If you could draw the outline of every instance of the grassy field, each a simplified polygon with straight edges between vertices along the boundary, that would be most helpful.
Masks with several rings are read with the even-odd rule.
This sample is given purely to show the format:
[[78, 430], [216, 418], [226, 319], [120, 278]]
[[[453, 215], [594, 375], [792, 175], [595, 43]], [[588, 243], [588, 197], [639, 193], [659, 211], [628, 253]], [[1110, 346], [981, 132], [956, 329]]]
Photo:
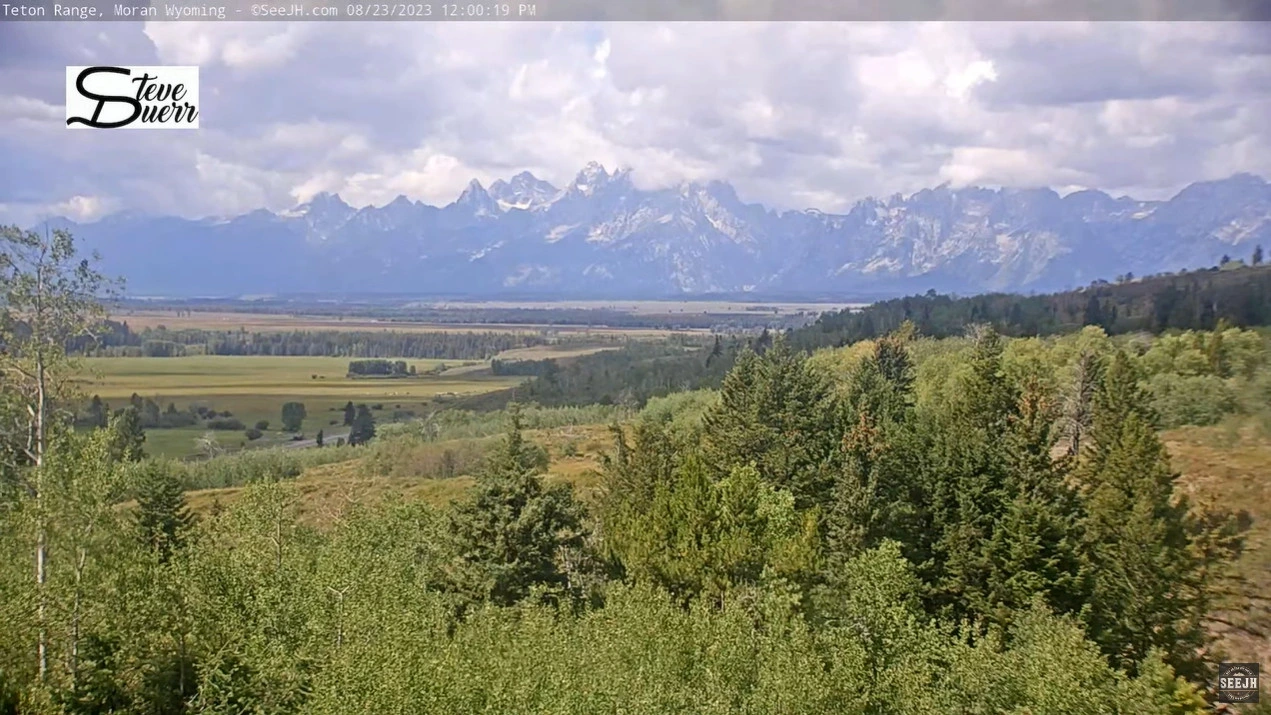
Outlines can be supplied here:
[[[180, 410], [192, 403], [204, 404], [218, 411], [230, 411], [247, 426], [259, 420], [270, 420], [272, 429], [279, 429], [281, 405], [289, 401], [304, 402], [308, 415], [302, 428], [307, 437], [322, 428], [330, 436], [344, 433], [340, 410], [349, 401], [383, 405], [376, 418], [386, 421], [395, 409], [425, 414], [436, 407], [438, 399], [503, 389], [518, 384], [522, 378], [492, 376], [478, 371], [485, 363], [470, 361], [405, 360], [422, 373], [444, 362], [455, 367], [456, 373], [388, 379], [346, 377], [349, 359], [319, 357], [228, 356], [195, 356], [175, 358], [90, 358], [83, 360], [89, 375], [80, 384], [86, 395], [98, 395], [113, 407], [122, 406], [133, 393], [155, 400], [163, 408], [173, 402]], [[206, 430], [198, 428], [154, 429], [147, 431], [147, 452], [178, 457], [192, 453], [196, 441]], [[218, 434], [225, 447], [238, 447], [246, 441], [242, 432], [225, 432]], [[274, 433], [260, 442], [264, 444], [290, 438]]]
[[[309, 469], [295, 481], [302, 497], [297, 507], [302, 518], [319, 525], [333, 519], [341, 509], [358, 502], [365, 503], [378, 501], [389, 495], [421, 500], [438, 507], [460, 497], [474, 484], [470, 474], [447, 479], [438, 479], [425, 476], [381, 476], [373, 474], [364, 460], [354, 459]], [[582, 500], [590, 502], [597, 496], [600, 482], [601, 455], [612, 449], [612, 439], [605, 424], [526, 431], [527, 438], [546, 447], [552, 459], [545, 481], [551, 483], [566, 481], [574, 485], [577, 494]], [[188, 493], [189, 504], [196, 513], [204, 512], [218, 502], [224, 505], [232, 503], [242, 491], [241, 487], [192, 491]], [[466, 440], [435, 443], [438, 451]]]
[[1246, 532], [1244, 550], [1235, 565], [1225, 600], [1217, 615], [1221, 620], [1214, 624], [1221, 651], [1228, 661], [1271, 663], [1271, 434], [1266, 430], [1242, 420], [1234, 420], [1226, 425], [1211, 427], [1189, 427], [1168, 431], [1163, 436], [1175, 467], [1182, 475], [1183, 485], [1194, 501], [1234, 511], [1244, 510], [1250, 518], [1250, 530]]

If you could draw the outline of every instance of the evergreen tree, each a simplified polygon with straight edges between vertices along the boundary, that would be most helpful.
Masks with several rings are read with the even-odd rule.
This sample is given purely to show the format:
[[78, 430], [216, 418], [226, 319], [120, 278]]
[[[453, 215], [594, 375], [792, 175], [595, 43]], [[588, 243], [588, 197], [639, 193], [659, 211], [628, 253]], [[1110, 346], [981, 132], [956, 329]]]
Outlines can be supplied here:
[[1066, 453], [1069, 458], [1075, 457], [1081, 452], [1085, 436], [1091, 427], [1095, 396], [1102, 381], [1103, 362], [1095, 352], [1086, 351], [1077, 361], [1075, 378], [1066, 399], [1061, 416], [1063, 438], [1066, 444]]
[[297, 432], [301, 430], [303, 422], [307, 415], [305, 407], [303, 403], [291, 401], [283, 404], [281, 410], [281, 420], [284, 431]]
[[1002, 369], [1002, 338], [989, 328], [978, 339], [968, 359], [968, 370], [955, 378], [952, 402], [943, 408], [925, 428], [931, 466], [923, 472], [935, 540], [930, 561], [919, 565], [930, 588], [930, 606], [955, 617], [977, 615], [993, 568], [987, 552], [998, 523], [1011, 500], [1009, 484], [1012, 463], [1007, 436], [1018, 417], [1018, 392]]
[[708, 465], [720, 479], [730, 473], [733, 467], [754, 463], [762, 479], [792, 492], [800, 509], [826, 503], [833, 483], [831, 460], [837, 449], [838, 442], [836, 409], [830, 387], [823, 377], [810, 368], [802, 354], [793, 352], [784, 338], [779, 336], [763, 356], [744, 350], [724, 380], [718, 403], [705, 414], [703, 448]]
[[836, 480], [826, 526], [826, 563], [830, 582], [837, 579], [843, 564], [864, 548], [875, 546], [888, 537], [904, 544], [908, 556], [918, 562], [924, 561], [928, 549], [922, 537], [930, 532], [925, 523], [925, 497], [922, 491], [920, 458], [913, 420], [913, 365], [907, 348], [908, 329], [877, 340], [873, 351], [850, 375], [844, 399], [847, 430], [841, 444], [842, 466]]
[[348, 426], [352, 425], [357, 414], [354, 405], [351, 401], [348, 401], [343, 409], [343, 425]]
[[1083, 314], [1082, 325], [1091, 325], [1102, 326], [1105, 321], [1102, 305], [1097, 295], [1092, 292], [1088, 299]]
[[1206, 637], [1202, 622], [1208, 603], [1207, 566], [1197, 548], [1199, 526], [1189, 514], [1189, 502], [1175, 492], [1176, 476], [1155, 430], [1155, 419], [1132, 365], [1124, 352], [1118, 352], [1104, 375], [1096, 397], [1093, 426], [1076, 475], [1084, 496], [1086, 514], [1080, 525], [1090, 572], [1090, 595], [1084, 619], [1091, 637], [1116, 666], [1134, 672], [1153, 649], [1159, 649], [1178, 673], [1193, 679], [1202, 679], [1204, 672], [1200, 653]]
[[116, 461], [134, 462], [143, 459], [145, 455], [143, 448], [146, 437], [142, 426], [140, 414], [134, 406], [130, 405], [118, 411], [113, 415], [108, 426], [109, 438], [108, 442], [111, 455]]
[[158, 462], [149, 462], [140, 470], [136, 497], [138, 506], [136, 524], [142, 542], [156, 553], [162, 561], [166, 561], [174, 550], [180, 548], [193, 519], [187, 507], [182, 484], [176, 474]]
[[621, 427], [615, 423], [610, 429], [614, 436], [616, 450], [614, 455], [606, 457], [603, 472], [604, 476], [603, 511], [613, 518], [629, 509], [643, 509], [648, 507], [658, 486], [669, 481], [679, 461], [679, 457], [666, 427], [650, 420], [643, 420], [634, 427], [634, 441], [629, 445]]
[[109, 421], [109, 410], [98, 395], [94, 395], [91, 400], [86, 412], [86, 421], [87, 425], [93, 428], [102, 428], [106, 427]]
[[722, 357], [723, 353], [721, 336], [716, 335], [714, 339], [712, 347], [706, 358], [706, 366], [709, 367], [713, 361], [717, 360]]
[[1257, 266], [1261, 264], [1264, 258], [1262, 246], [1260, 244], [1255, 246], [1251, 259], [1251, 265]]
[[1054, 612], [1078, 614], [1084, 602], [1085, 575], [1080, 530], [1081, 509], [1078, 495], [1067, 483], [1069, 459], [1055, 460], [1057, 410], [1038, 378], [1032, 377], [1024, 384], [1010, 430], [1004, 435], [1009, 461], [1008, 477], [1004, 485], [1005, 508], [995, 523], [990, 541], [985, 548], [987, 572], [982, 589], [967, 593], [971, 610], [1002, 626], [1010, 626], [1015, 615], [1024, 611], [1040, 596]]
[[316, 436], [316, 446], [320, 447], [324, 446], [324, 434], [322, 429], [319, 429]]
[[348, 441], [350, 445], [358, 445], [368, 443], [375, 435], [375, 419], [371, 412], [365, 404], [358, 404], [356, 415], [351, 426]]
[[570, 584], [560, 561], [561, 551], [583, 545], [582, 508], [573, 498], [571, 486], [565, 483], [544, 488], [540, 475], [540, 457], [523, 438], [520, 412], [514, 408], [511, 413], [509, 430], [499, 448], [490, 455], [478, 476], [472, 494], [456, 505], [447, 519], [455, 546], [455, 560], [451, 573], [452, 585], [468, 597], [508, 605], [522, 600], [537, 588], [558, 594]]

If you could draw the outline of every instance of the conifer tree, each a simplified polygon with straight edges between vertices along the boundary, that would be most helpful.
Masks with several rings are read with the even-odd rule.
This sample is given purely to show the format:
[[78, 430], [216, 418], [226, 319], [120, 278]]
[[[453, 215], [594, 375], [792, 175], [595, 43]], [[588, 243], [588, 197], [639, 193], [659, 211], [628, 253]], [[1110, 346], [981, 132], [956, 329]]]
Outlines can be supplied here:
[[701, 597], [716, 605], [733, 589], [781, 583], [800, 586], [813, 571], [816, 537], [816, 512], [797, 513], [792, 495], [762, 481], [753, 466], [736, 467], [723, 479], [716, 479], [699, 454], [686, 455], [664, 482], [657, 483], [648, 505], [619, 524], [606, 523], [606, 537], [615, 556], [633, 581], [654, 584], [666, 590], [684, 603]]
[[563, 549], [580, 547], [584, 537], [582, 508], [574, 499], [569, 483], [544, 488], [540, 475], [542, 464], [538, 450], [524, 440], [519, 409], [512, 407], [508, 432], [499, 448], [489, 458], [479, 474], [472, 494], [453, 508], [448, 518], [455, 549], [455, 558], [450, 575], [453, 587], [470, 598], [506, 605], [521, 601], [538, 587], [558, 594], [568, 588], [568, 578], [559, 561]]
[[605, 480], [602, 502], [605, 511], [615, 518], [627, 509], [642, 509], [650, 504], [658, 486], [670, 480], [679, 458], [666, 427], [650, 420], [643, 420], [634, 427], [633, 442], [629, 444], [621, 427], [615, 424], [610, 428], [615, 438], [615, 455], [606, 459], [603, 472]]
[[105, 404], [98, 395], [94, 395], [91, 400], [86, 412], [87, 421], [88, 425], [94, 428], [102, 428], [106, 427], [109, 421], [109, 414], [108, 409]]
[[116, 461], [133, 462], [141, 460], [145, 456], [143, 446], [146, 438], [141, 423], [141, 416], [134, 406], [130, 405], [115, 413], [111, 418], [108, 427], [110, 451], [111, 455]]
[[716, 360], [720, 359], [723, 355], [722, 342], [721, 336], [717, 335], [716, 334], [712, 347], [707, 356], [705, 365], [708, 367]]
[[375, 422], [374, 417], [366, 405], [360, 404], [351, 426], [348, 441], [350, 445], [358, 445], [368, 443], [375, 435]]
[[1155, 420], [1132, 364], [1124, 353], [1119, 351], [1106, 372], [1095, 400], [1093, 426], [1076, 475], [1084, 496], [1085, 514], [1080, 525], [1090, 572], [1090, 595], [1085, 620], [1090, 636], [1116, 665], [1133, 672], [1153, 649], [1161, 649], [1167, 662], [1181, 675], [1197, 680], [1203, 673], [1199, 650], [1206, 640], [1202, 622], [1208, 604], [1207, 568], [1195, 546], [1198, 526], [1189, 514], [1189, 502], [1175, 491], [1176, 474], [1172, 471], [1167, 454], [1155, 431]]
[[991, 328], [980, 335], [968, 359], [969, 370], [957, 379], [954, 398], [927, 428], [931, 465], [924, 473], [934, 539], [931, 561], [919, 566], [931, 588], [931, 606], [956, 617], [971, 616], [977, 607], [970, 594], [983, 593], [992, 568], [986, 550], [992, 541], [997, 523], [1010, 500], [1008, 486], [1011, 466], [1010, 449], [1004, 437], [1017, 419], [1018, 393], [1002, 368], [1003, 342]]
[[719, 401], [704, 417], [704, 455], [711, 470], [721, 479], [734, 467], [753, 463], [764, 480], [792, 492], [800, 509], [827, 503], [833, 481], [830, 460], [837, 449], [838, 439], [833, 395], [827, 382], [810, 368], [802, 354], [793, 352], [783, 337], [778, 336], [762, 357], [751, 351], [743, 351], [722, 384]]
[[283, 404], [281, 410], [281, 420], [284, 430], [291, 432], [298, 432], [302, 427], [303, 422], [307, 415], [305, 407], [303, 403], [291, 401]]
[[845, 398], [846, 432], [841, 444], [842, 458], [826, 523], [827, 567], [835, 573], [862, 548], [870, 548], [888, 537], [903, 543], [910, 557], [921, 562], [926, 556], [922, 535], [927, 534], [924, 501], [913, 419], [913, 367], [907, 346], [909, 330], [903, 330], [877, 340], [872, 354], [862, 361], [849, 378]]
[[182, 484], [176, 475], [159, 463], [150, 462], [140, 470], [136, 496], [138, 507], [136, 522], [141, 541], [164, 561], [183, 544], [187, 531], [194, 521], [187, 507]]
[[1076, 457], [1081, 451], [1085, 436], [1091, 427], [1095, 396], [1101, 382], [1104, 365], [1097, 353], [1087, 351], [1078, 359], [1075, 377], [1065, 403], [1061, 418], [1063, 434], [1063, 438], [1066, 443], [1066, 455], [1070, 458]]
[[968, 593], [971, 610], [1002, 626], [1010, 626], [1015, 615], [1027, 610], [1039, 596], [1056, 612], [1077, 614], [1083, 605], [1085, 575], [1079, 526], [1081, 514], [1078, 496], [1066, 483], [1069, 459], [1056, 460], [1052, 457], [1056, 441], [1056, 408], [1037, 377], [1025, 381], [1010, 431], [1005, 436], [1009, 461], [1004, 510], [997, 519], [985, 553], [988, 571], [982, 589]]

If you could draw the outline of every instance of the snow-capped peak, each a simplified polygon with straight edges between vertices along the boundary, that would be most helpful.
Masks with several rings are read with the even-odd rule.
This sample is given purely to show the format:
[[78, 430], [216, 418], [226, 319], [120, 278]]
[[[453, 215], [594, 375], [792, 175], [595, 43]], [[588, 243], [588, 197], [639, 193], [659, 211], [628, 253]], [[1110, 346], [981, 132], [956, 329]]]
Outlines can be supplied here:
[[479, 180], [473, 178], [458, 198], [456, 203], [463, 204], [467, 204], [486, 199], [490, 196]]
[[337, 194], [326, 192], [320, 192], [312, 197], [306, 202], [280, 214], [283, 218], [301, 218], [308, 227], [308, 235], [311, 240], [324, 240], [341, 228], [357, 211], [349, 205]]
[[497, 202], [500, 208], [505, 211], [515, 209], [524, 210], [537, 208], [548, 204], [559, 191], [549, 183], [539, 179], [526, 170], [514, 176], [509, 181], [497, 180], [492, 184], [488, 192]]
[[610, 181], [611, 177], [602, 165], [594, 161], [588, 163], [578, 174], [570, 186], [569, 191], [586, 196], [591, 196]]

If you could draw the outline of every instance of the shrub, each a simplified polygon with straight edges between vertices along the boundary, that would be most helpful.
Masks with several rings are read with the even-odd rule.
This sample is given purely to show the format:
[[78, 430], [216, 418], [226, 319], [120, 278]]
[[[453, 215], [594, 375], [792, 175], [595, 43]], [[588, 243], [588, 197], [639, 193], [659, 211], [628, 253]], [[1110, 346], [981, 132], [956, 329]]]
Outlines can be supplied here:
[[160, 415], [158, 427], [162, 429], [169, 429], [193, 426], [199, 421], [196, 415], [186, 412], [173, 412]]
[[1205, 426], [1215, 424], [1228, 414], [1236, 411], [1238, 405], [1234, 392], [1225, 380], [1213, 375], [1197, 375], [1187, 376], [1166, 373], [1156, 375], [1147, 382], [1152, 398], [1151, 404], [1161, 419], [1161, 427], [1169, 428], [1187, 425]]
[[227, 418], [223, 417], [208, 419], [205, 424], [206, 428], [213, 430], [219, 430], [240, 431], [245, 429], [245, 425], [237, 418], [231, 417]]
[[367, 462], [368, 469], [371, 473], [389, 477], [446, 478], [472, 473], [482, 464], [486, 456], [497, 444], [496, 438], [455, 441], [443, 445], [427, 442], [417, 436], [395, 436], [390, 439], [383, 439], [372, 444]]
[[268, 430], [270, 422], [267, 420], [259, 420], [254, 424], [255, 429], [262, 431]]
[[253, 428], [249, 428], [245, 431], [245, 435], [249, 441], [254, 441], [262, 437], [262, 433], [259, 429]]

